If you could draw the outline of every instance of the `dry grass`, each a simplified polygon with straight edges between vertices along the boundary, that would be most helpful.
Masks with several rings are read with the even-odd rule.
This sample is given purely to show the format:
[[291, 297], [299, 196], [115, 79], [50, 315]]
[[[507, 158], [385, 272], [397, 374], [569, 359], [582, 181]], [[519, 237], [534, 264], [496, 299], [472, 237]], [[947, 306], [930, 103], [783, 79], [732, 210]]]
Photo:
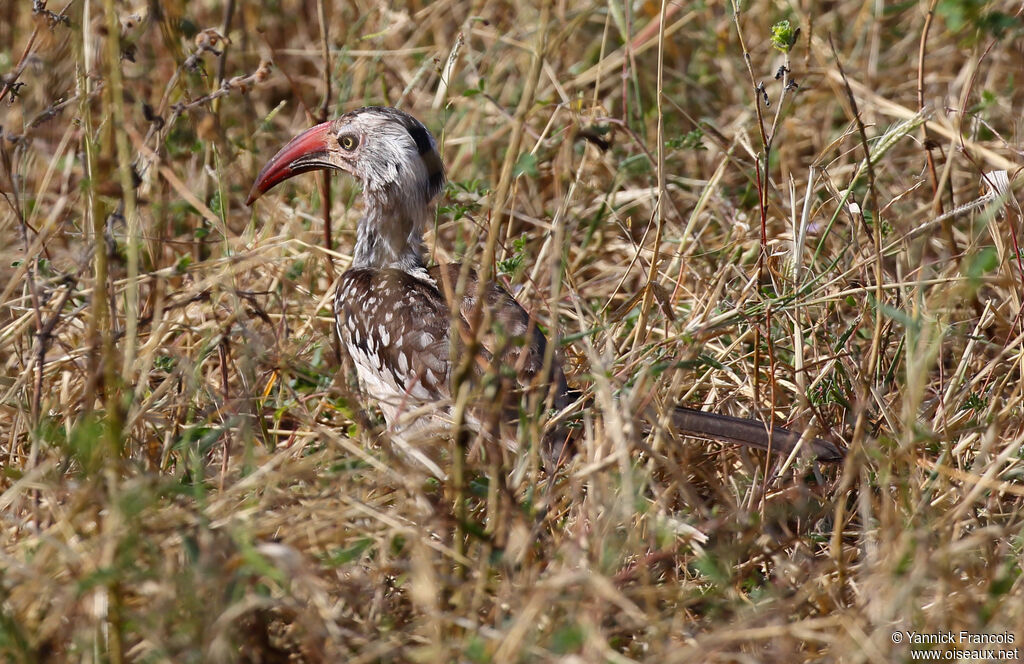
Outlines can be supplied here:
[[[330, 55], [325, 63], [318, 2], [152, 1], [139, 22], [121, 2], [68, 2], [66, 24], [20, 0], [1, 6], [0, 299], [0, 660], [16, 662], [728, 661], [905, 660], [909, 647], [892, 645], [897, 630], [1024, 635], [1021, 594], [1022, 293], [1017, 168], [1021, 155], [1020, 28], [1013, 3], [942, 0], [923, 40], [928, 3], [749, 3], [737, 23], [721, 3], [557, 3], [414, 2], [388, 11], [380, 2], [324, 0]], [[352, 182], [333, 177], [327, 207], [314, 175], [295, 180], [249, 210], [242, 203], [256, 171], [285, 140], [320, 116], [327, 74], [330, 114], [369, 103], [400, 105], [438, 134], [452, 181], [430, 240], [436, 260], [481, 260], [492, 244], [500, 277], [549, 328], [562, 330], [572, 381], [596, 398], [582, 418], [581, 452], [547, 492], [536, 468], [520, 488], [506, 488], [486, 462], [469, 460], [467, 499], [395, 456], [337, 366], [328, 300], [350, 251], [359, 198]], [[638, 427], [637, 413], [659, 414], [676, 402], [814, 427], [851, 449], [842, 468], [777, 471], [779, 461]], [[786, 17], [801, 28], [785, 80], [772, 78], [787, 59], [769, 43], [772, 24]], [[986, 172], [1009, 170], [1009, 188], [985, 183]], [[331, 223], [335, 252], [325, 250], [324, 221]]]

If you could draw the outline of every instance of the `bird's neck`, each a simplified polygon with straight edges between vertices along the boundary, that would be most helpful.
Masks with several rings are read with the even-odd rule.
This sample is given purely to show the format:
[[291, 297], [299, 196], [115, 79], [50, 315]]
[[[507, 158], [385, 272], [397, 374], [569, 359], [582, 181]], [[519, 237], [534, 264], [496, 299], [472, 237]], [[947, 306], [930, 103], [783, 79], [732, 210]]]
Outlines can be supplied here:
[[422, 230], [429, 219], [429, 208], [424, 205], [412, 205], [390, 200], [386, 193], [365, 191], [366, 207], [363, 217], [358, 221], [352, 268], [395, 268], [409, 273], [424, 267]]

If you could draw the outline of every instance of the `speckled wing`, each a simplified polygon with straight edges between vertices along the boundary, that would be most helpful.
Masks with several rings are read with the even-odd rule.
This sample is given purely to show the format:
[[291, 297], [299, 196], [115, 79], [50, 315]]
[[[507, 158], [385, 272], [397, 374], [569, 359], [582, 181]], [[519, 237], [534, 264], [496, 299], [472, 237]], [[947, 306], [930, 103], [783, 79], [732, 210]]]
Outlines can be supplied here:
[[[523, 307], [500, 285], [490, 282], [485, 289], [482, 322], [486, 328], [478, 335], [482, 348], [480, 367], [486, 370], [484, 362], [497, 358], [497, 365], [489, 368], [513, 372], [519, 389], [537, 388], [546, 389], [553, 385], [556, 392], [556, 400], [561, 401], [568, 391], [565, 379], [558, 356], [554, 357], [546, 375], [538, 381], [543, 371], [548, 341]], [[458, 264], [428, 267], [428, 273], [446, 301], [460, 293], [459, 308], [464, 329], [460, 331], [463, 341], [468, 341], [471, 333], [468, 323], [476, 306], [476, 295], [478, 291], [478, 280], [475, 270], [467, 270], [464, 283], [459, 283], [462, 266]]]
[[[533, 414], [549, 406], [560, 412], [575, 399], [567, 385], [559, 352], [553, 355], [545, 373], [545, 357], [548, 347], [547, 339], [524, 308], [501, 285], [491, 282], [485, 286], [481, 320], [483, 327], [476, 335], [482, 347], [477, 356], [477, 375], [490, 373], [501, 377], [501, 396], [490, 407], [500, 405], [504, 423], [516, 423], [524, 404]], [[429, 267], [428, 272], [445, 299], [458, 298], [460, 316], [459, 343], [469, 343], [474, 336], [469, 324], [477, 305], [478, 279], [475, 271], [469, 268], [463, 276], [460, 264]], [[554, 463], [560, 459], [566, 447], [569, 431], [557, 425], [545, 433], [542, 449], [547, 462]], [[508, 429], [504, 435], [507, 444], [512, 445], [516, 436], [515, 429]]]
[[[335, 302], [339, 334], [354, 362], [364, 391], [379, 402], [388, 424], [394, 424], [402, 414], [432, 402], [450, 403], [450, 309], [444, 294], [462, 291], [457, 343], [461, 348], [473, 338], [468, 322], [476, 302], [477, 276], [471, 271], [466, 284], [458, 285], [460, 265], [446, 265], [424, 270], [423, 277], [398, 270], [354, 269], [343, 274]], [[568, 402], [568, 389], [559, 361], [555, 358], [545, 376], [541, 376], [548, 342], [527, 313], [505, 289], [490, 283], [485, 291], [484, 315], [474, 377], [490, 373], [508, 379], [499, 402], [505, 421], [516, 419], [522, 390], [534, 389], [545, 398], [553, 386], [555, 408], [563, 408]]]
[[335, 302], [339, 335], [351, 356], [364, 389], [379, 402], [388, 422], [393, 423], [399, 415], [429, 402], [444, 401], [450, 397], [449, 334], [449, 314], [447, 305], [432, 284], [403, 271], [392, 269], [352, 269], [342, 276]]

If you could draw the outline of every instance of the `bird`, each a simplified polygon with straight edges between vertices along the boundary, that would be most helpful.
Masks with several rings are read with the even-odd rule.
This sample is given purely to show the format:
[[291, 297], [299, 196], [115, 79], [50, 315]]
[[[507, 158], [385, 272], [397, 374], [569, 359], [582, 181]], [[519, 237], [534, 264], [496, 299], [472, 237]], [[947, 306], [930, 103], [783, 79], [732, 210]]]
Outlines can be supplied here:
[[[334, 300], [336, 332], [353, 362], [361, 389], [376, 402], [400, 447], [440, 476], [444, 471], [419, 448], [419, 440], [442, 433], [451, 420], [456, 363], [465, 349], [472, 351], [480, 374], [498, 376], [500, 433], [506, 448], [516, 451], [515, 426], [523, 393], [533, 395], [533, 403], [559, 413], [575, 403], [578, 393], [569, 388], [558, 353], [548, 351], [548, 341], [530, 315], [505, 288], [494, 282], [479, 284], [475, 271], [456, 264], [426, 266], [422, 233], [434, 216], [433, 203], [446, 184], [445, 168], [435, 138], [423, 123], [404, 111], [386, 106], [361, 107], [301, 132], [268, 161], [257, 176], [245, 204], [250, 205], [276, 185], [302, 173], [324, 169], [345, 172], [360, 182], [365, 206], [358, 221], [351, 265], [340, 277]], [[770, 432], [763, 422], [676, 406], [672, 415], [672, 427], [683, 434], [788, 454], [794, 450], [802, 434], [776, 425]], [[543, 439], [544, 460], [553, 467], [573, 453], [571, 437], [565, 426], [552, 426]], [[843, 450], [828, 441], [814, 437], [806, 443], [818, 461], [835, 462], [844, 458]], [[491, 430], [486, 413], [470, 412], [465, 424], [479, 433]]]

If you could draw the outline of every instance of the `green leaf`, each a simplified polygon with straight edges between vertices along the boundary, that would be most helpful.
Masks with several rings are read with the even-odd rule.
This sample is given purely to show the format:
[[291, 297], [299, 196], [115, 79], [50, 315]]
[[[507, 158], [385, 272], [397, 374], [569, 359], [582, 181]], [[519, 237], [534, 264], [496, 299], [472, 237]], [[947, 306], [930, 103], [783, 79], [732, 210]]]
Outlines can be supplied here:
[[536, 155], [528, 152], [520, 155], [514, 167], [513, 176], [518, 177], [524, 175], [535, 177], [539, 174], [537, 167], [538, 161]]
[[173, 357], [166, 355], [158, 355], [154, 361], [154, 367], [158, 370], [168, 372], [172, 371], [176, 365], [176, 361]]
[[347, 547], [338, 549], [331, 553], [324, 561], [325, 565], [332, 567], [338, 567], [343, 566], [360, 558], [365, 551], [371, 547], [373, 540], [369, 538], [360, 538], [353, 544]]
[[499, 273], [510, 277], [514, 277], [520, 268], [524, 265], [525, 257], [525, 248], [526, 236], [520, 236], [513, 240], [513, 253], [509, 258], [498, 261], [498, 267]]
[[999, 260], [996, 248], [991, 246], [984, 248], [974, 255], [970, 257], [970, 261], [967, 268], [967, 275], [970, 281], [978, 281], [983, 276], [997, 269], [999, 265]]
[[551, 648], [553, 652], [561, 654], [566, 654], [578, 651], [583, 645], [586, 639], [586, 635], [583, 629], [578, 625], [574, 623], [570, 623], [557, 630], [552, 636], [552, 641]]
[[666, 147], [670, 149], [703, 150], [707, 149], [703, 143], [704, 132], [699, 128], [697, 128], [681, 136], [672, 137], [666, 140]]
[[219, 190], [214, 192], [209, 201], [208, 206], [216, 215], [222, 219], [224, 218], [224, 214], [223, 205]]
[[286, 272], [286, 277], [291, 281], [297, 281], [302, 275], [305, 268], [305, 262], [302, 260], [296, 260]]

